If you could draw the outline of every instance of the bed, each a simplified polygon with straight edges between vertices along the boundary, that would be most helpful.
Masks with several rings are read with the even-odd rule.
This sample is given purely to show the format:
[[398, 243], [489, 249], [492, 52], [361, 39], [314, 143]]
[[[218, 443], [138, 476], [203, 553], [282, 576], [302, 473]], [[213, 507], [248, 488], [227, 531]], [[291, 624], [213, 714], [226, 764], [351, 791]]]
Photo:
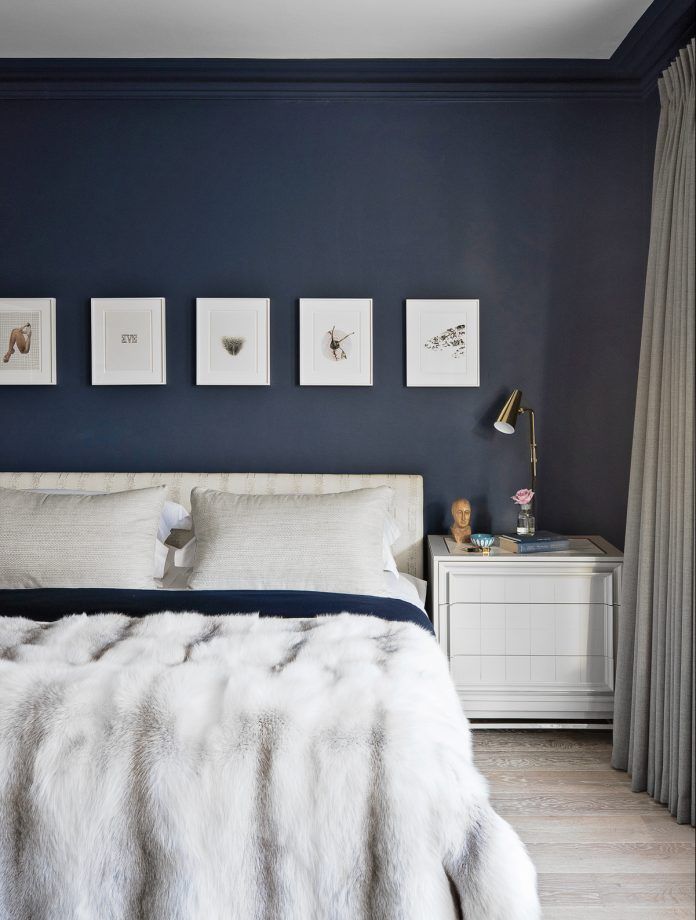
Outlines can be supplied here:
[[[386, 587], [373, 594], [349, 590], [336, 572], [338, 591], [288, 589], [284, 582], [258, 588], [150, 590], [99, 586], [4, 588], [0, 598], [0, 918], [47, 920], [444, 920], [532, 920], [539, 916], [534, 869], [519, 839], [489, 805], [486, 784], [473, 765], [469, 729], [419, 597]], [[224, 496], [332, 496], [390, 490], [389, 511], [401, 531], [392, 548], [399, 571], [417, 580], [422, 574], [422, 480], [416, 476], [351, 476], [224, 474], [2, 473], [0, 489], [122, 493], [162, 486], [167, 498], [190, 508], [190, 493]]]

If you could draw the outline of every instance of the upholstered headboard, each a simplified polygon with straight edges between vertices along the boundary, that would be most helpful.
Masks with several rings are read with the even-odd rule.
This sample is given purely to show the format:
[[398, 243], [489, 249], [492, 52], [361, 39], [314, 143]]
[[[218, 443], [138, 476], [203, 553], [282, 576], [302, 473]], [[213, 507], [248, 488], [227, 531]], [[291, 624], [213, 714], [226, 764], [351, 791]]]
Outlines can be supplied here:
[[253, 473], [83, 473], [33, 472], [17, 473], [0, 473], [0, 486], [7, 488], [62, 488], [101, 492], [122, 491], [163, 484], [168, 488], [167, 498], [190, 508], [190, 492], [195, 486], [236, 493], [259, 494], [309, 493], [320, 494], [347, 491], [361, 488], [388, 485], [394, 490], [393, 513], [402, 532], [393, 549], [399, 570], [421, 577], [423, 573], [423, 483], [420, 475], [378, 474], [275, 474]]

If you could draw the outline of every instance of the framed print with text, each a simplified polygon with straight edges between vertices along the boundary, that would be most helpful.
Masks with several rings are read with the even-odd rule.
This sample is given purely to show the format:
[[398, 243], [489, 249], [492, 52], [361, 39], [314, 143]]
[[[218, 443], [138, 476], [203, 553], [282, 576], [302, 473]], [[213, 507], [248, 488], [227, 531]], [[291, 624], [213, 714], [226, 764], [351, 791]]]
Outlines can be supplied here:
[[92, 352], [92, 385], [162, 385], [166, 383], [165, 298], [92, 298], [91, 303]]

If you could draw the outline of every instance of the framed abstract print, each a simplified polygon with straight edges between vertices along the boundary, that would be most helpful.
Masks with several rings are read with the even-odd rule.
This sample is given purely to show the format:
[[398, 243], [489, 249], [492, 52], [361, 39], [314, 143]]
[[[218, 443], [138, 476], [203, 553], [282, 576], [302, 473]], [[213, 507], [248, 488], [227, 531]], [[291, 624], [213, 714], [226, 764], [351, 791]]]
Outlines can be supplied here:
[[198, 385], [241, 385], [270, 386], [270, 301], [266, 298], [198, 298], [196, 302], [196, 334], [197, 338], [196, 381]]
[[57, 381], [56, 366], [56, 300], [51, 298], [0, 298], [0, 385], [55, 385]]
[[92, 352], [92, 385], [162, 385], [166, 383], [165, 304], [164, 298], [93, 298], [91, 302]]
[[308, 299], [300, 299], [300, 386], [371, 386], [373, 381], [372, 336], [372, 299]]
[[418, 300], [408, 299], [406, 303], [407, 387], [478, 387], [480, 379], [479, 364], [479, 300]]

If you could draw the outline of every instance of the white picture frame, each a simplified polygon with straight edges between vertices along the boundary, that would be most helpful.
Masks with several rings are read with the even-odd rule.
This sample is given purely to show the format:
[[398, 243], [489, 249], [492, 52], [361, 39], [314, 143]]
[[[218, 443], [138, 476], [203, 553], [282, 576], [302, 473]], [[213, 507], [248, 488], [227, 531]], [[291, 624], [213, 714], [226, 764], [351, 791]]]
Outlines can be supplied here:
[[301, 298], [299, 304], [300, 386], [373, 386], [372, 298]]
[[406, 303], [406, 331], [407, 387], [478, 387], [480, 383], [479, 336], [479, 299], [408, 299]]
[[165, 298], [91, 298], [92, 385], [165, 385], [166, 379]]
[[196, 298], [196, 385], [223, 385], [270, 386], [270, 300], [266, 298]]
[[56, 354], [56, 300], [52, 298], [0, 298], [0, 385], [57, 385]]

